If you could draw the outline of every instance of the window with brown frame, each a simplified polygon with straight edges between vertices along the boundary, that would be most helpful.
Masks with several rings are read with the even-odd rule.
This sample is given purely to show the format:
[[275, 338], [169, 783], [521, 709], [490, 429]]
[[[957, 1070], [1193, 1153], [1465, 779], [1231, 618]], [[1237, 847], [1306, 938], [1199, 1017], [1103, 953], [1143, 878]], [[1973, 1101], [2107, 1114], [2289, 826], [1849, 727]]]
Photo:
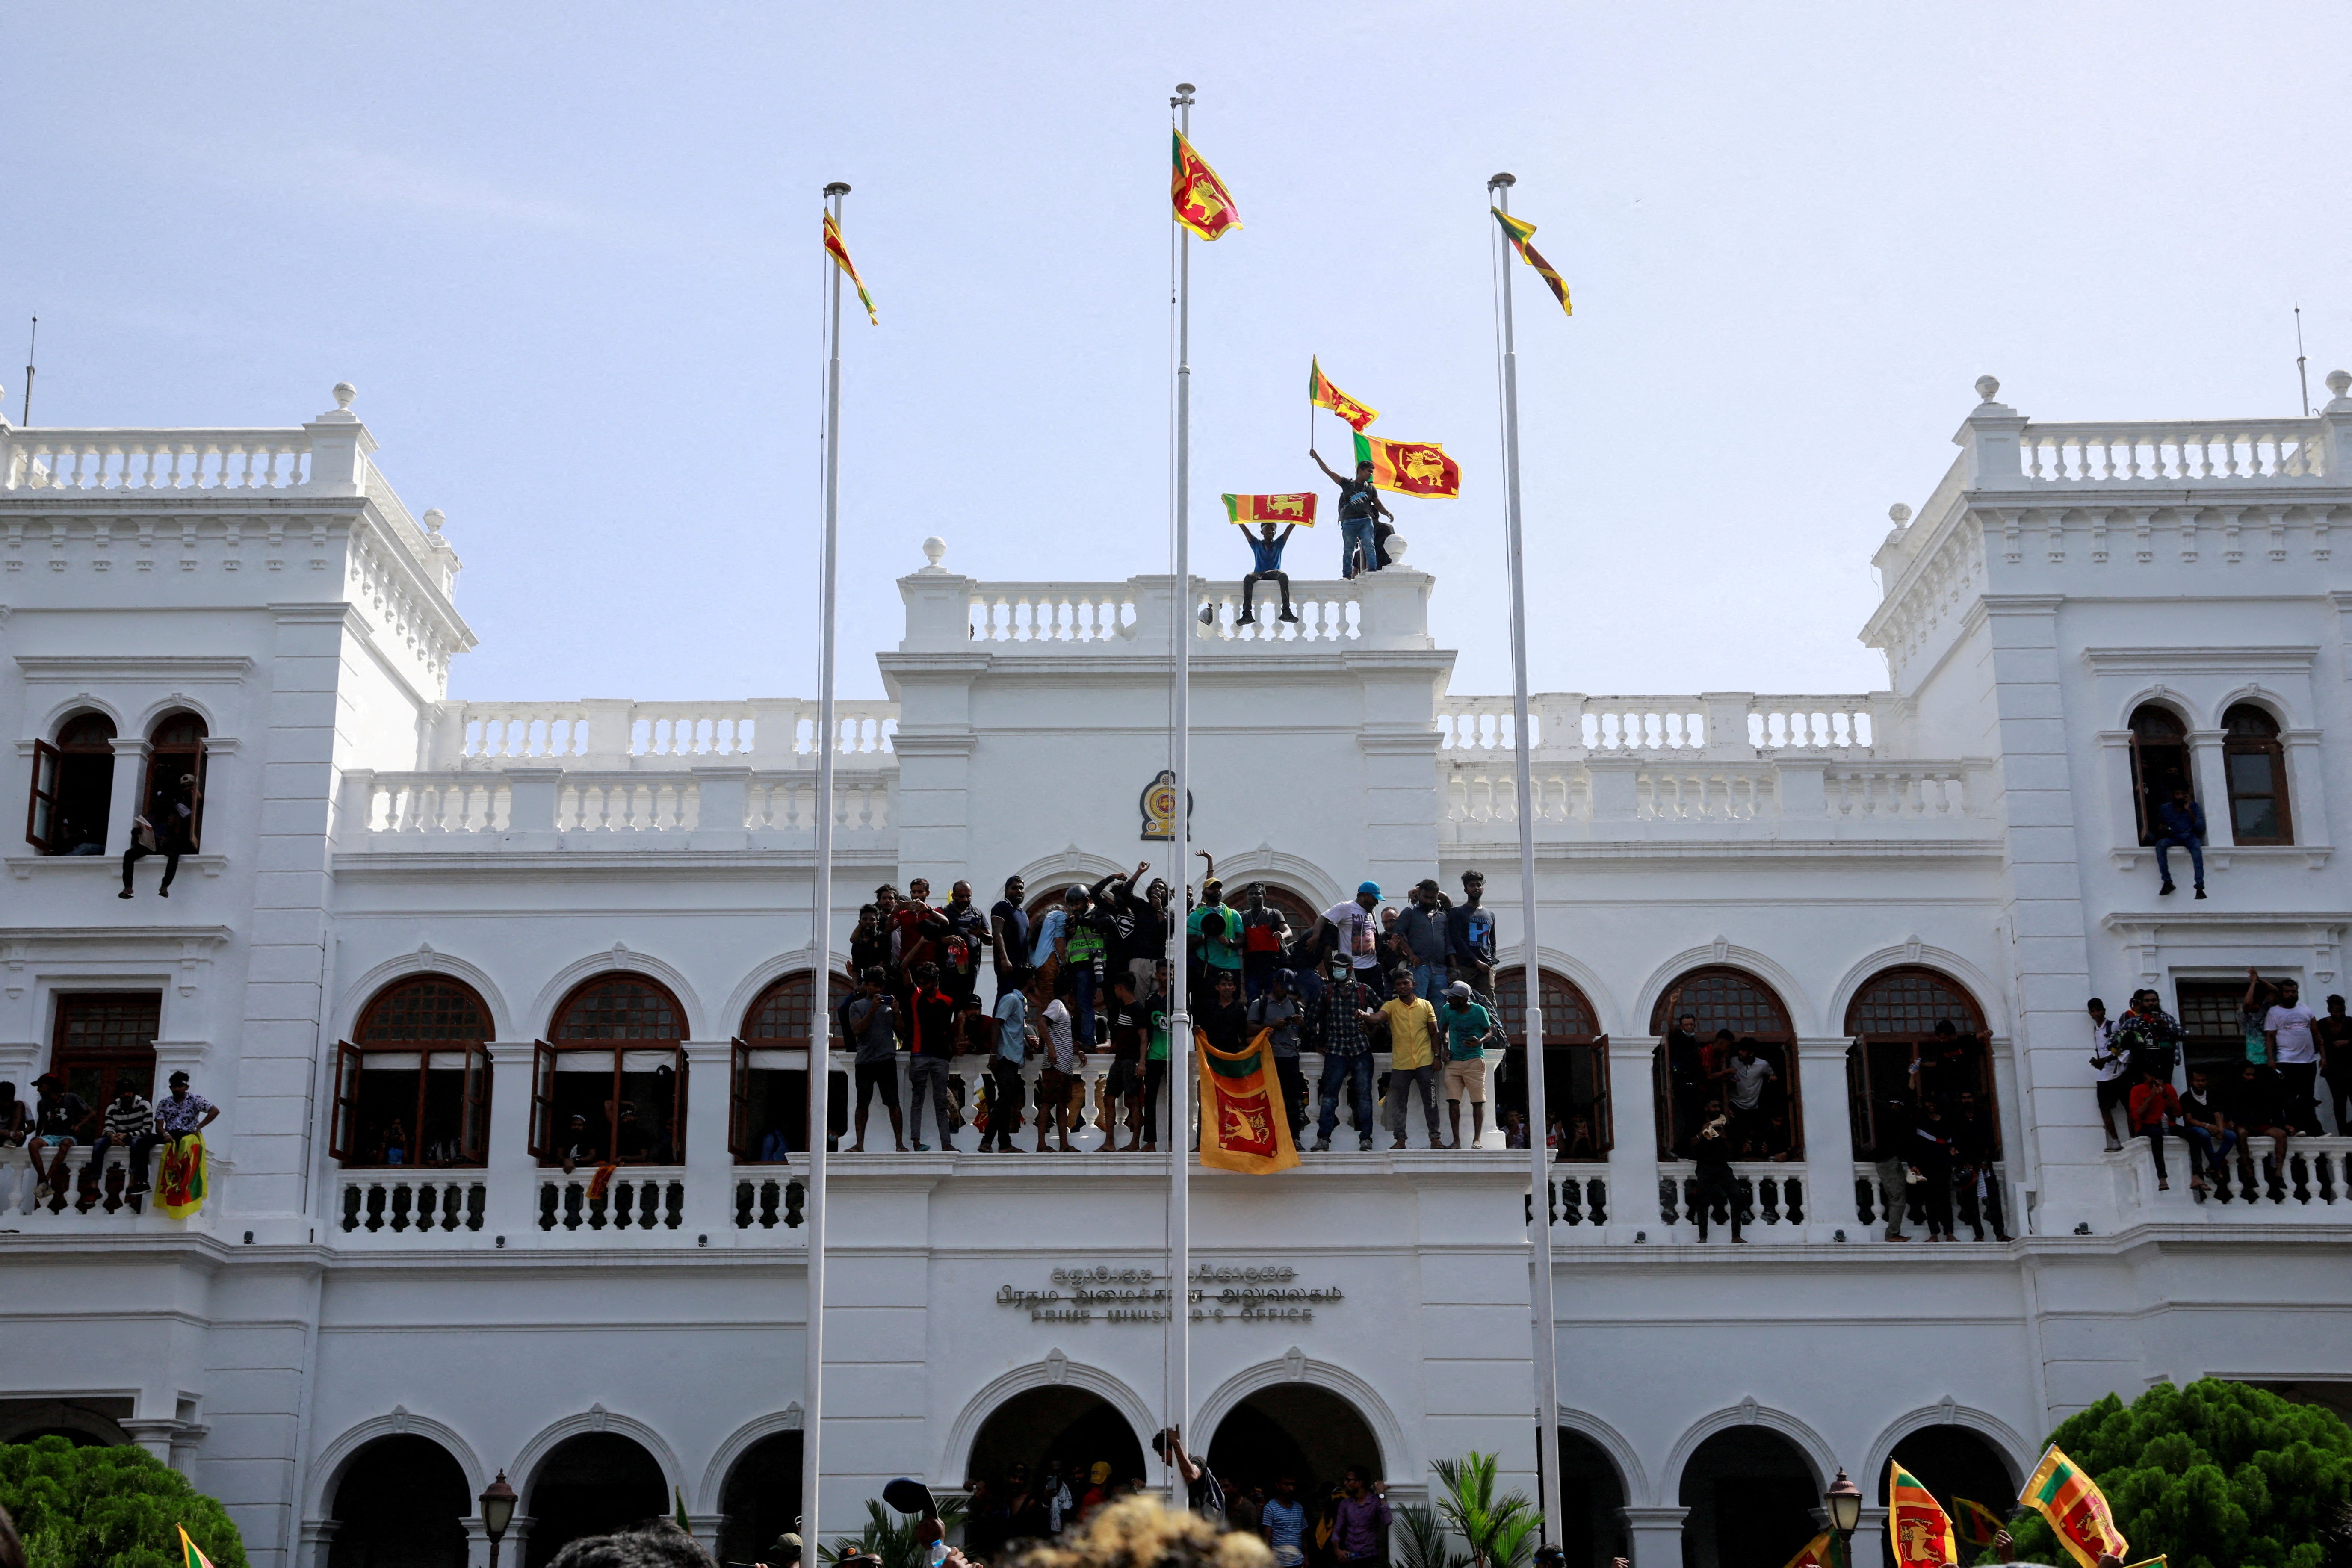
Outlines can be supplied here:
[[[805, 1142], [807, 1132], [807, 1054], [812, 975], [806, 971], [782, 976], [765, 989], [746, 1011], [741, 1032], [733, 1044], [730, 1104], [730, 1151], [737, 1163], [774, 1163]], [[848, 1074], [829, 1070], [828, 1128], [835, 1138], [848, 1126]], [[831, 976], [827, 1035], [834, 1048], [840, 1044], [839, 1009], [857, 990], [846, 975]]]
[[561, 1164], [568, 1154], [577, 1162], [668, 1165], [682, 1162], [688, 1073], [683, 1048], [684, 1015], [675, 997], [657, 982], [639, 973], [604, 974], [577, 987], [555, 1010], [548, 1038], [535, 1043], [530, 1153], [546, 1165]]
[[[1856, 1158], [1880, 1159], [1878, 1114], [1891, 1098], [1926, 1093], [1974, 1094], [1980, 1109], [1990, 1117], [1995, 1154], [1999, 1153], [1999, 1121], [1983, 1014], [1972, 995], [1950, 977], [1926, 966], [1907, 965], [1885, 970], [1864, 984], [1848, 1006], [1843, 1028], [1853, 1041], [1848, 1053], [1849, 1108]], [[1957, 1045], [1938, 1047], [1936, 1026], [1947, 1021], [1953, 1026]], [[1911, 1069], [1915, 1056], [1922, 1059], [1921, 1082], [1914, 1083]]]
[[[170, 834], [181, 834], [183, 852], [193, 854], [200, 849], [204, 806], [204, 784], [206, 774], [205, 726], [198, 715], [178, 710], [159, 719], [149, 732], [150, 750], [141, 797], [141, 813], [154, 828], [160, 847], [171, 847]], [[184, 829], [173, 825], [184, 822]]]
[[2245, 1044], [2249, 1025], [2242, 1010], [2248, 984], [2241, 978], [2205, 980], [2181, 980], [2175, 983], [2176, 1016], [2185, 1034], [2182, 1054], [2184, 1069], [2234, 1079], [2246, 1059]]
[[160, 1028], [160, 993], [81, 993], [58, 996], [50, 1070], [93, 1111], [101, 1112], [122, 1086], [152, 1102], [155, 1097], [156, 1055], [154, 1046]]
[[2233, 841], [2240, 846], [2290, 845], [2294, 842], [2284, 758], [2276, 719], [2251, 702], [2231, 705], [2223, 717], [2223, 757]]
[[2160, 835], [2159, 807], [2169, 801], [2175, 788], [2186, 789], [2193, 802], [2197, 797], [2186, 727], [2179, 716], [2163, 706], [2150, 703], [2142, 705], [2132, 713], [2130, 752], [2135, 805], [2140, 845], [2152, 845]]
[[[1530, 1139], [1546, 1137], [1550, 1120], [1559, 1120], [1565, 1133], [1555, 1156], [1560, 1160], [1604, 1160], [1613, 1148], [1613, 1110], [1611, 1103], [1607, 1037], [1598, 1034], [1594, 1010], [1575, 984], [1550, 970], [1540, 970], [1538, 980], [1544, 1041], [1547, 1116], [1543, 1126], [1529, 1125]], [[1496, 1119], [1507, 1109], [1527, 1114], [1528, 1088], [1526, 1068], [1526, 985], [1523, 967], [1510, 967], [1496, 973], [1495, 1000], [1507, 1044], [1496, 1089]]]
[[103, 855], [110, 814], [116, 731], [112, 721], [100, 713], [86, 712], [70, 717], [58, 730], [55, 743], [36, 741], [26, 838], [41, 855]]
[[[1767, 984], [1747, 972], [1728, 966], [1707, 966], [1686, 973], [1661, 993], [1651, 1020], [1651, 1031], [1662, 1038], [1653, 1058], [1659, 1158], [1686, 1157], [1709, 1093], [1709, 1064], [1717, 1031], [1728, 1029], [1736, 1040], [1754, 1039], [1758, 1057], [1773, 1069], [1759, 1100], [1765, 1148], [1770, 1157], [1802, 1158], [1803, 1145], [1801, 1090], [1796, 1070], [1794, 1033], [1784, 1004]], [[1686, 1014], [1696, 1016], [1696, 1036], [1686, 1042], [1675, 1037], [1678, 1020]]]
[[486, 1041], [491, 1031], [488, 1011], [473, 989], [445, 975], [421, 974], [394, 983], [377, 994], [362, 1014], [353, 1039], [338, 1045], [330, 1152], [345, 1167], [476, 1166], [485, 1163], [490, 1079]]

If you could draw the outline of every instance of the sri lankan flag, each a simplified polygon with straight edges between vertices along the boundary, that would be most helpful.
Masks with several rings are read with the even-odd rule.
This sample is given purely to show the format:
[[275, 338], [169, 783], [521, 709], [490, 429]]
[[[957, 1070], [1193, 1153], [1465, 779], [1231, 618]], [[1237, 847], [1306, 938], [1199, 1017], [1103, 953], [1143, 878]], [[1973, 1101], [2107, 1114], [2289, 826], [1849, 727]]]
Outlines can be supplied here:
[[1956, 1568], [1958, 1559], [1951, 1521], [1930, 1492], [1898, 1464], [1890, 1460], [1888, 1484], [1889, 1510], [1887, 1538], [1899, 1568]]
[[1229, 229], [1242, 227], [1233, 197], [1214, 171], [1202, 159], [1181, 131], [1171, 130], [1173, 151], [1171, 196], [1174, 219], [1205, 240], [1214, 241]]
[[1961, 1542], [1975, 1548], [1984, 1548], [1992, 1544], [1998, 1533], [2007, 1527], [2005, 1520], [1985, 1505], [1968, 1499], [1956, 1496], [1953, 1500], [1957, 1514], [1954, 1522], [1955, 1532]]
[[1226, 1053], [1211, 1047], [1204, 1033], [1196, 1030], [1196, 1052], [1200, 1079], [1201, 1131], [1200, 1157], [1203, 1167], [1264, 1174], [1295, 1167], [1300, 1163], [1291, 1136], [1288, 1113], [1281, 1100], [1269, 1030], [1261, 1030], [1240, 1052]]
[[1313, 527], [1316, 519], [1318, 497], [1314, 491], [1285, 494], [1223, 494], [1223, 499], [1231, 522], [1246, 527], [1264, 521]]
[[1536, 230], [1535, 226], [1524, 222], [1496, 208], [1491, 208], [1492, 212], [1521, 258], [1539, 274], [1562, 306], [1564, 312], [1572, 316], [1572, 307], [1567, 287], [1561, 277], [1529, 243], [1529, 238]]
[[1847, 1568], [1847, 1556], [1842, 1538], [1833, 1531], [1825, 1531], [1809, 1541], [1784, 1568]]
[[1359, 433], [1377, 419], [1379, 413], [1339, 391], [1319, 370], [1319, 357], [1310, 356], [1310, 402], [1312, 405], [1332, 411]]
[[207, 1194], [204, 1142], [199, 1134], [191, 1133], [173, 1138], [166, 1144], [160, 1165], [157, 1197], [168, 1217], [184, 1220], [201, 1210]]
[[1458, 464], [1445, 455], [1441, 444], [1394, 441], [1370, 437], [1359, 430], [1354, 438], [1359, 463], [1372, 463], [1374, 487], [1399, 493], [1434, 498], [1457, 498], [1461, 478]]
[[870, 324], [879, 324], [873, 302], [847, 252], [838, 226], [832, 213], [828, 209], [824, 216], [824, 245], [825, 250], [856, 288], [860, 300], [868, 312]]
[[213, 1564], [194, 1542], [183, 1525], [176, 1525], [184, 1557], [183, 1568], [213, 1568]]
[[2096, 1568], [2101, 1554], [2111, 1554], [2120, 1560], [2128, 1556], [2126, 1539], [2116, 1526], [2107, 1501], [2092, 1479], [2053, 1444], [2027, 1480], [2018, 1501], [2039, 1511], [2058, 1539], [2083, 1568]]

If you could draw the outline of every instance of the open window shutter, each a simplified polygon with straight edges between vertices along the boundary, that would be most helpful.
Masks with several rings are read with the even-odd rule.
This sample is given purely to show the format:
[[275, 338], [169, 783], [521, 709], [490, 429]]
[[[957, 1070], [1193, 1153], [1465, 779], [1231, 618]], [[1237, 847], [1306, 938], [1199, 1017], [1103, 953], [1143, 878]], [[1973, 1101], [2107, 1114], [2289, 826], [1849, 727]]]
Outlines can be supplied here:
[[1853, 1140], [1857, 1159], [1877, 1147], [1875, 1118], [1876, 1102], [1869, 1049], [1865, 1037], [1855, 1037], [1849, 1047], [1847, 1078]]
[[209, 757], [208, 745], [200, 742], [191, 761], [189, 769], [197, 778], [196, 793], [193, 801], [188, 830], [187, 853], [194, 854], [200, 852]]
[[1673, 1117], [1672, 1087], [1667, 1060], [1668, 1047], [1662, 1039], [1653, 1051], [1652, 1070], [1656, 1142], [1658, 1156], [1662, 1159], [1672, 1158]]
[[1600, 1037], [1587, 1048], [1591, 1053], [1594, 1090], [1595, 1139], [1599, 1152], [1605, 1156], [1614, 1152], [1614, 1125], [1613, 1099], [1611, 1092], [1609, 1038], [1604, 1035]]
[[749, 1095], [750, 1046], [740, 1037], [733, 1040], [731, 1047], [729, 1111], [729, 1152], [738, 1162], [749, 1160], [756, 1152], [749, 1147], [748, 1108]]
[[670, 1121], [670, 1158], [672, 1163], [682, 1165], [685, 1162], [687, 1128], [685, 1116], [688, 1100], [688, 1064], [682, 1043], [675, 1047], [676, 1072], [673, 1080], [673, 1100]]
[[1801, 1090], [1800, 1048], [1793, 1036], [1782, 1048], [1782, 1059], [1780, 1066], [1782, 1072], [1789, 1113], [1790, 1160], [1801, 1160], [1804, 1156], [1804, 1109]]
[[556, 1051], [545, 1041], [537, 1041], [534, 1045], [532, 1091], [530, 1122], [530, 1136], [527, 1152], [534, 1158], [548, 1159], [555, 1153], [556, 1136], [552, 1125], [552, 1104]]
[[471, 1164], [484, 1159], [484, 1132], [489, 1078], [489, 1059], [486, 1045], [472, 1042], [466, 1048], [458, 1154], [459, 1159]]
[[60, 754], [56, 747], [37, 740], [26, 839], [41, 854], [50, 854], [55, 823], [56, 797], [60, 773]]
[[353, 1144], [356, 1134], [356, 1097], [363, 1053], [350, 1042], [338, 1044], [335, 1066], [330, 1154], [339, 1163], [348, 1164], [353, 1158]]

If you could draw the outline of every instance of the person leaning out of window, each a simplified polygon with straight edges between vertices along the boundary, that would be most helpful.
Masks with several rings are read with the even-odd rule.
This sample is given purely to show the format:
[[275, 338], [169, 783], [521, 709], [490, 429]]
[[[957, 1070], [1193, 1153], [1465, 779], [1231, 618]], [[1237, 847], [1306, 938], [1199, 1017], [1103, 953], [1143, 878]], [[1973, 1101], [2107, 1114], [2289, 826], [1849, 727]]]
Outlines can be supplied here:
[[139, 859], [162, 853], [166, 862], [158, 894], [168, 899], [182, 855], [194, 851], [194, 812], [203, 795], [194, 773], [183, 773], [176, 791], [163, 811], [162, 823], [154, 823], [143, 816], [132, 817], [131, 842], [122, 860], [122, 888], [117, 897], [126, 900], [133, 897], [133, 868]]
[[2160, 875], [2159, 896], [2170, 894], [2177, 889], [2170, 872], [2168, 851], [2172, 848], [2185, 848], [2190, 858], [2196, 900], [2206, 899], [2202, 849], [2208, 832], [2203, 808], [2191, 796], [2187, 785], [2175, 785], [2169, 799], [2158, 807], [2158, 835], [2154, 841]]

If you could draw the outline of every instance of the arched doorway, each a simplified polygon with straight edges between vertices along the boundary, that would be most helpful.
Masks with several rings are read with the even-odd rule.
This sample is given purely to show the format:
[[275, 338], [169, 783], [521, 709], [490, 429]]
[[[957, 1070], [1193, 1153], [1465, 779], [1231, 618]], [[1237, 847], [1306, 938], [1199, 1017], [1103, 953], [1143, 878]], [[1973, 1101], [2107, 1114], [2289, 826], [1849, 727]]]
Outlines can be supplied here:
[[1209, 1466], [1229, 1488], [1255, 1485], [1269, 1491], [1285, 1474], [1296, 1477], [1310, 1509], [1338, 1485], [1349, 1467], [1361, 1466], [1372, 1479], [1383, 1479], [1383, 1456], [1371, 1428], [1352, 1403], [1328, 1388], [1307, 1383], [1284, 1383], [1257, 1390], [1243, 1399], [1220, 1422], [1209, 1447]]
[[1684, 1568], [1780, 1568], [1822, 1527], [1816, 1519], [1822, 1486], [1806, 1458], [1789, 1439], [1765, 1426], [1748, 1425], [1719, 1431], [1704, 1441], [1684, 1468], [1677, 1500], [1688, 1510], [1682, 1535]]
[[720, 1507], [724, 1516], [719, 1556], [721, 1562], [770, 1561], [769, 1547], [782, 1532], [796, 1530], [801, 1512], [802, 1434], [794, 1430], [772, 1434], [753, 1444], [731, 1465], [722, 1487]]
[[1034, 1477], [1046, 1461], [1059, 1461], [1066, 1475], [1084, 1475], [1096, 1462], [1109, 1462], [1113, 1482], [1148, 1476], [1140, 1440], [1121, 1413], [1104, 1397], [1084, 1388], [1057, 1384], [1026, 1390], [1005, 1401], [985, 1419], [972, 1443], [965, 1479], [1002, 1479], [1015, 1465], [1024, 1466]]
[[466, 1568], [468, 1546], [464, 1521], [475, 1506], [463, 1468], [440, 1444], [417, 1434], [395, 1434], [376, 1438], [362, 1447], [344, 1467], [331, 1500], [332, 1516], [340, 1525], [331, 1542], [327, 1568]]
[[1557, 1459], [1559, 1468], [1561, 1498], [1561, 1530], [1566, 1568], [1607, 1568], [1612, 1558], [1631, 1556], [1622, 1511], [1626, 1500], [1622, 1480], [1608, 1454], [1591, 1438], [1570, 1427], [1560, 1427], [1558, 1434]]
[[583, 1433], [562, 1441], [539, 1465], [526, 1490], [523, 1510], [534, 1521], [521, 1568], [543, 1568], [571, 1541], [610, 1532], [671, 1510], [661, 1466], [640, 1444], [616, 1432]]
[[[2005, 1514], [2021, 1481], [1999, 1449], [1979, 1432], [1957, 1425], [1936, 1425], [1915, 1431], [1895, 1443], [1893, 1458], [1927, 1488], [1949, 1514], [1958, 1515], [1953, 1498], [1969, 1498], [1997, 1512]], [[1887, 1474], [1881, 1466], [1875, 1500], [1882, 1509], [1888, 1502]], [[1896, 1568], [1892, 1542], [1884, 1547], [1885, 1568]]]

